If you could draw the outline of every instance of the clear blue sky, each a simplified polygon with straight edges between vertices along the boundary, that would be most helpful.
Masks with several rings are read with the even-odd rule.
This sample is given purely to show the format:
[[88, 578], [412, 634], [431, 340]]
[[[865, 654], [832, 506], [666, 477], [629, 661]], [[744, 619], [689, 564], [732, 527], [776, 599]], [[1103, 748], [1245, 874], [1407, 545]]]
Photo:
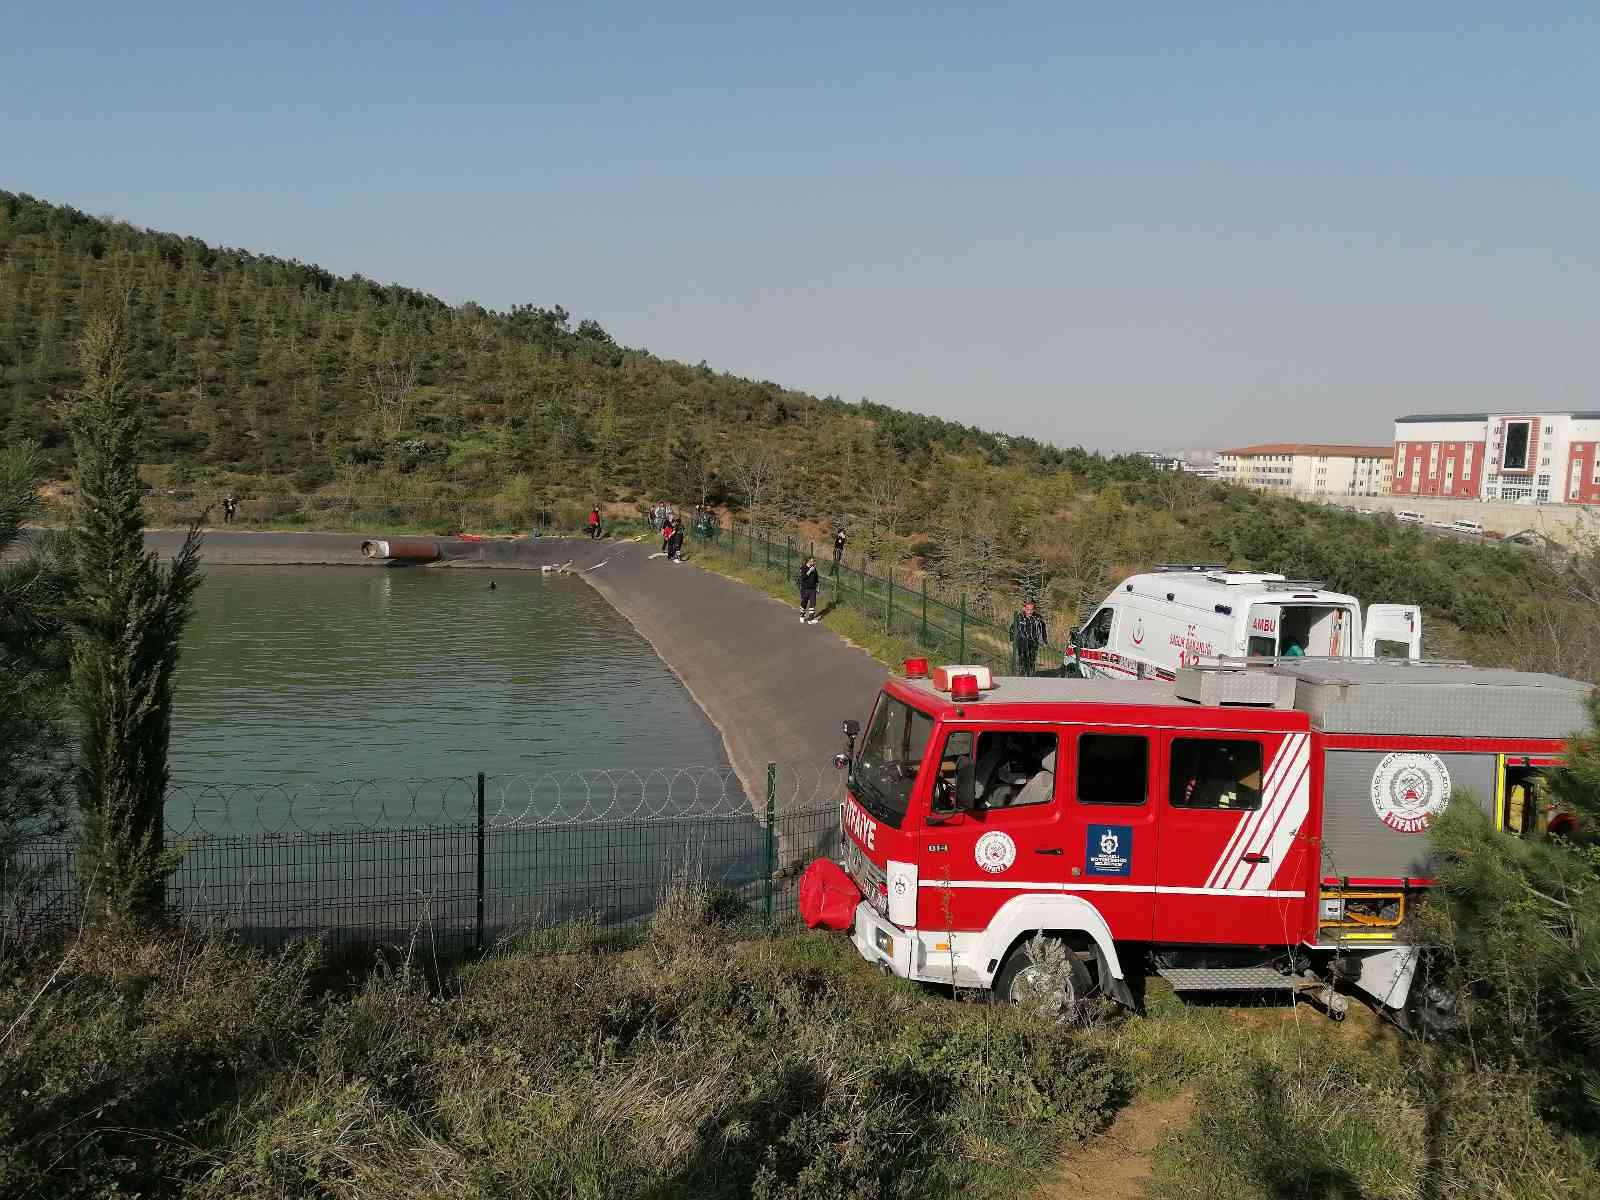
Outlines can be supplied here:
[[1202, 446], [1277, 439], [1389, 440], [1396, 412], [1600, 404], [1595, 381], [1600, 154], [1600, 5], [1448, 4], [1023, 4], [956, 7], [788, 5], [789, 15], [761, 15], [748, 4], [479, 5], [12, 5], [0, 24], [0, 185], [103, 214], [502, 308], [527, 300], [599, 319], [622, 343], [787, 384], [1100, 447]]

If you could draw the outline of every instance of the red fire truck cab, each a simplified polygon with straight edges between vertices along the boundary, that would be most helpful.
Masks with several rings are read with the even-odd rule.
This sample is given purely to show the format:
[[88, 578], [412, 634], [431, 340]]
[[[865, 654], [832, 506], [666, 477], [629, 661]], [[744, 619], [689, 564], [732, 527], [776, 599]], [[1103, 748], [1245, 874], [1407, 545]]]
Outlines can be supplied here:
[[1343, 981], [1397, 1012], [1429, 1001], [1411, 986], [1422, 951], [1408, 933], [1408, 908], [1430, 881], [1426, 829], [1448, 803], [1477, 803], [1513, 833], [1533, 828], [1537, 769], [1556, 762], [1567, 734], [1584, 726], [1586, 685], [1552, 676], [1403, 661], [1293, 659], [1272, 661], [1223, 660], [1154, 684], [1098, 679], [997, 678], [985, 689], [982, 669], [907, 667], [910, 676], [885, 683], [864, 730], [846, 721], [848, 794], [841, 807], [843, 866], [862, 894], [850, 935], [862, 956], [899, 976], [1020, 999], [1040, 982], [1039, 948], [1065, 946], [1050, 993], [1074, 1004], [1095, 989], [1136, 1008], [1144, 977], [1152, 969], [1181, 991], [1312, 989], [1336, 1018], [1344, 1013]]

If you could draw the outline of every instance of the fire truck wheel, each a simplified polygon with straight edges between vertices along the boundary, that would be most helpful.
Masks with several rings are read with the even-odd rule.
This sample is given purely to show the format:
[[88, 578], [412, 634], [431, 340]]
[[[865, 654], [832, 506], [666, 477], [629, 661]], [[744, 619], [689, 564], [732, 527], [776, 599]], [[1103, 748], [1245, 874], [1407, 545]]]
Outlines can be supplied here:
[[1036, 963], [1029, 942], [1025, 941], [1015, 948], [995, 979], [993, 994], [999, 1001], [1025, 1006], [1056, 1019], [1075, 1022], [1088, 1010], [1092, 983], [1083, 962], [1069, 948], [1057, 963]]
[[1427, 1040], [1438, 1038], [1454, 1032], [1461, 1026], [1462, 1018], [1456, 996], [1447, 988], [1429, 980], [1419, 979], [1412, 986], [1402, 1013], [1403, 1023], [1410, 1031]]

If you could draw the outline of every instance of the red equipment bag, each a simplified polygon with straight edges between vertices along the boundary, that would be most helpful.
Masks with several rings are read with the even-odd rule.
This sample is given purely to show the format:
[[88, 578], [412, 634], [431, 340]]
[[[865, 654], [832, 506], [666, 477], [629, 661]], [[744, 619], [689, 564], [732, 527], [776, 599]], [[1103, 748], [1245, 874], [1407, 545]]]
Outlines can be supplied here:
[[855, 909], [861, 898], [859, 888], [837, 863], [825, 858], [817, 858], [809, 864], [800, 878], [798, 900], [800, 914], [808, 928], [823, 927], [836, 930], [847, 930], [853, 926]]

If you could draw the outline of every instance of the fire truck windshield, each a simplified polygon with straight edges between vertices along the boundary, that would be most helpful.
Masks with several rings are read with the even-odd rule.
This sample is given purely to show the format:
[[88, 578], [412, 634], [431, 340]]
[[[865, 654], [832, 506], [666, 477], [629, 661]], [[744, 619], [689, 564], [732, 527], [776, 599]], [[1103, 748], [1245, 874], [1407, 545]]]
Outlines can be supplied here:
[[880, 696], [859, 751], [853, 774], [856, 797], [877, 820], [898, 828], [907, 811], [918, 771], [933, 729], [932, 717], [884, 693]]

